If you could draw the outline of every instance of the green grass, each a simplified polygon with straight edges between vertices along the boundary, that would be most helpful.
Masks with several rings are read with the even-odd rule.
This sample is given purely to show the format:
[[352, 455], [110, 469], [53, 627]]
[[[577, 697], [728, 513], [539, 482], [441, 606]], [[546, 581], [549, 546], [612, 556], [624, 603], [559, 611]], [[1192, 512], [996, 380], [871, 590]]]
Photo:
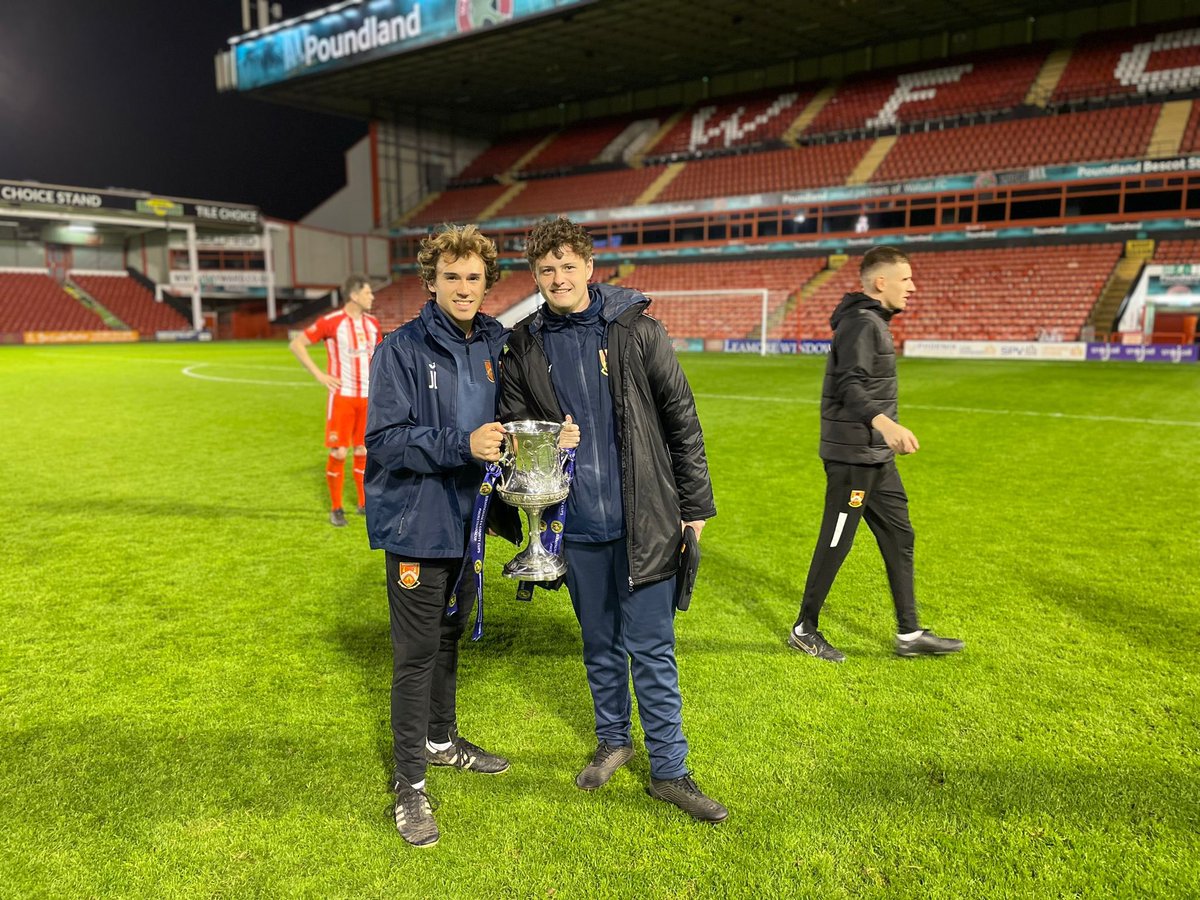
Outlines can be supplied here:
[[459, 716], [466, 736], [513, 759], [512, 771], [497, 779], [436, 770], [429, 779], [444, 837], [431, 852], [406, 848], [388, 819], [390, 657], [382, 555], [368, 550], [360, 518], [341, 531], [326, 525], [321, 392], [279, 344], [43, 348], [0, 347], [0, 454], [6, 462], [0, 532], [0, 896], [241, 897], [1188, 897], [1200, 894], [1200, 687], [1199, 367], [902, 360], [902, 418], [921, 439], [922, 452], [900, 461], [917, 533], [917, 589], [925, 622], [968, 643], [961, 657], [901, 661], [890, 654], [894, 624], [880, 557], [865, 527], [827, 602], [822, 629], [850, 658], [839, 668], [784, 648], [818, 525], [824, 481], [816, 451], [821, 359], [685, 356], [707, 437], [720, 516], [705, 529], [698, 595], [676, 629], [690, 758], [700, 784], [732, 809], [727, 824], [707, 828], [645, 795], [645, 750], [597, 794], [579, 793], [571, 780], [594, 746], [577, 629], [564, 592], [520, 605], [498, 570], [513, 548], [490, 546], [485, 639], [462, 651]]

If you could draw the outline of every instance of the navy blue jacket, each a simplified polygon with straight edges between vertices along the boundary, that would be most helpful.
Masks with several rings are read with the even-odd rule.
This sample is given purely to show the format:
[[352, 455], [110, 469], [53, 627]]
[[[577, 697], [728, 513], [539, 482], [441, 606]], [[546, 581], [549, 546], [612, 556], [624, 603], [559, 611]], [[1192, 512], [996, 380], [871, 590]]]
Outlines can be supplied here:
[[[410, 558], [463, 558], [467, 523], [459, 505], [459, 488], [469, 483], [477, 488], [483, 477], [483, 465], [470, 455], [469, 432], [494, 419], [495, 400], [490, 404], [494, 415], [485, 421], [462, 423], [457, 422], [457, 371], [452, 350], [440, 339], [434, 317], [439, 314], [432, 299], [413, 320], [386, 336], [372, 359], [365, 443], [368, 451], [364, 482], [370, 546]], [[488, 353], [481, 384], [494, 394], [498, 358], [508, 333], [494, 318], [478, 313], [470, 341], [486, 341]], [[488, 524], [514, 543], [521, 539], [517, 512], [495, 497]]]
[[583, 311], [564, 316], [556, 315], [545, 306], [541, 308], [542, 315], [530, 325], [530, 331], [539, 337], [550, 365], [551, 380], [562, 410], [573, 415], [581, 430], [581, 441], [576, 451], [574, 475], [567, 509], [565, 539], [589, 542], [602, 542], [618, 539], [625, 534], [624, 524], [620, 453], [615, 439], [613, 400], [608, 382], [606, 329], [639, 295], [627, 290], [608, 303], [593, 302]]

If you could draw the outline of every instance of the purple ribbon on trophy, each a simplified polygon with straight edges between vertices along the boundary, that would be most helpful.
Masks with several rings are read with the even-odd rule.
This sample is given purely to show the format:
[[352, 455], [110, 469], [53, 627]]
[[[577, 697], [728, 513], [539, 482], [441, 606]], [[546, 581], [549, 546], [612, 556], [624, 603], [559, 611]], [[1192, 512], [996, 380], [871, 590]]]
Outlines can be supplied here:
[[506, 447], [499, 463], [488, 463], [474, 505], [462, 571], [446, 610], [453, 616], [474, 597], [477, 605], [472, 640], [480, 640], [483, 629], [483, 573], [488, 510], [494, 493], [499, 493], [502, 499], [526, 513], [529, 530], [529, 545], [503, 568], [504, 577], [519, 579], [517, 599], [531, 600], [534, 584], [558, 585], [567, 568], [561, 554], [569, 486], [574, 474], [575, 450], [559, 450], [557, 440], [561, 424], [529, 420], [504, 424]]
[[[550, 554], [556, 557], [561, 556], [567, 506], [567, 500], [565, 496], [556, 506], [543, 512], [540, 533], [540, 539], [543, 547]], [[547, 590], [551, 589], [548, 583], [521, 579], [518, 583], [516, 598], [523, 601], [532, 601], [534, 587], [540, 585]], [[575, 460], [575, 449], [564, 450], [563, 470], [568, 488], [573, 479]]]
[[481, 638], [483, 630], [483, 570], [486, 545], [485, 538], [488, 513], [496, 484], [501, 476], [501, 469], [496, 463], [486, 463], [485, 473], [474, 504], [466, 554], [462, 571], [454, 593], [447, 607], [447, 614], [456, 615], [460, 604], [470, 602], [473, 593], [476, 604], [476, 616], [471, 638], [474, 642]]

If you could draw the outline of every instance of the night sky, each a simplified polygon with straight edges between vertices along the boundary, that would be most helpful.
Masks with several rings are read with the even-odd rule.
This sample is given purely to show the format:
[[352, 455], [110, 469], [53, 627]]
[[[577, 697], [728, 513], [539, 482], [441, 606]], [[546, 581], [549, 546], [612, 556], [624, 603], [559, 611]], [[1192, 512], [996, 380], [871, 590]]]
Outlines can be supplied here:
[[[241, 32], [241, 0], [0, 0], [0, 179], [22, 179], [93, 188], [122, 187], [182, 197], [257, 204], [267, 215], [297, 220], [345, 184], [344, 152], [367, 132], [366, 122], [306, 112], [216, 91], [213, 58], [231, 36]], [[283, 0], [285, 17], [324, 5], [318, 0]]]

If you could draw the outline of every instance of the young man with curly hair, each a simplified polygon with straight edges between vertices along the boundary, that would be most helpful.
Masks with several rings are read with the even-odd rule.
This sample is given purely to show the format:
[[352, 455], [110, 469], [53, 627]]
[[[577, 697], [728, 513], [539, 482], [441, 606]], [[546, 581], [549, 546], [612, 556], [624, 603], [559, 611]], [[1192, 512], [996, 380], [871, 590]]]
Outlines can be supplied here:
[[[496, 367], [507, 332], [495, 319], [480, 312], [486, 293], [500, 277], [495, 244], [474, 226], [449, 226], [423, 240], [418, 256], [420, 278], [432, 296], [416, 318], [387, 336], [374, 355], [365, 442], [367, 449], [366, 485], [367, 527], [372, 548], [385, 550], [393, 666], [391, 713], [396, 798], [394, 819], [400, 835], [413, 846], [430, 847], [440, 838], [426, 786], [426, 766], [446, 766], [486, 774], [506, 772], [509, 761], [460, 737], [456, 715], [457, 647], [474, 604], [460, 603], [453, 616], [446, 611], [463, 569], [472, 509], [486, 463], [499, 459], [504, 430], [496, 420]], [[516, 543], [522, 534], [514, 510], [495, 502], [491, 527]]]

